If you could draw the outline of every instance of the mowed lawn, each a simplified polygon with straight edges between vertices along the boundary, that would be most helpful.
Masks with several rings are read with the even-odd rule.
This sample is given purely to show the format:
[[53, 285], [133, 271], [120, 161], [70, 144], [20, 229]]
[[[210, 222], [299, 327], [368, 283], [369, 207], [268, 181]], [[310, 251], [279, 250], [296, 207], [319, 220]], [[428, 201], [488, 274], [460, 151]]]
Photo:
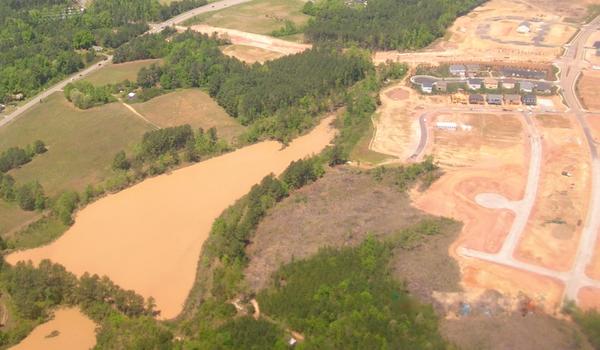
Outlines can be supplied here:
[[61, 93], [55, 93], [43, 103], [37, 105], [10, 124], [0, 129], [0, 152], [12, 146], [24, 146], [39, 139], [45, 142], [48, 148], [48, 152], [35, 157], [31, 162], [9, 172], [18, 183], [37, 180], [41, 183], [47, 194], [54, 195], [64, 190], [75, 190], [82, 191], [86, 186], [103, 180], [110, 173], [113, 156], [122, 149], [131, 151], [135, 144], [139, 143], [144, 132], [150, 130], [149, 125], [119, 103], [114, 103], [86, 110], [78, 110], [70, 104]]
[[111, 64], [100, 69], [94, 72], [84, 79], [96, 85], [114, 84], [125, 80], [136, 81], [138, 72], [143, 67], [147, 67], [153, 64], [158, 64], [163, 60], [159, 59], [150, 59], [146, 60], [142, 60], [118, 64]]
[[219, 136], [224, 138], [228, 141], [232, 141], [245, 131], [245, 127], [239, 124], [237, 120], [231, 117], [206, 93], [198, 89], [186, 89], [169, 93], [155, 98], [143, 103], [137, 103], [132, 105], [136, 110], [153, 123], [161, 127], [168, 127], [186, 124], [190, 124], [194, 129], [201, 128], [206, 130], [212, 127], [216, 127]]
[[[260, 34], [269, 34], [273, 31], [279, 29], [284, 26], [285, 20], [289, 20], [293, 22], [297, 25], [303, 25], [307, 22], [309, 17], [301, 12], [302, 8], [306, 1], [300, 0], [255, 0], [250, 2], [221, 10], [200, 15], [191, 19], [185, 23], [186, 25], [197, 24], [206, 24], [214, 26], [240, 30], [242, 31]], [[292, 40], [299, 39], [295, 36]]]

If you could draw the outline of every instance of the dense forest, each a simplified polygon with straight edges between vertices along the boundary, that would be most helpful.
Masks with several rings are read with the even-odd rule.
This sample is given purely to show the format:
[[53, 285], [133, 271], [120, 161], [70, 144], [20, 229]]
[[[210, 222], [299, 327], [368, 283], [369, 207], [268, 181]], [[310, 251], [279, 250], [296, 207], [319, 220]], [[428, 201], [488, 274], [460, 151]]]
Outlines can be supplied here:
[[185, 0], [167, 5], [161, 5], [158, 0], [96, 0], [84, 11], [69, 0], [47, 0], [25, 1], [10, 0], [0, 2], [0, 102], [8, 102], [19, 95], [30, 96], [49, 84], [77, 71], [95, 60], [95, 51], [90, 49], [94, 44], [109, 48], [115, 48], [146, 31], [148, 21], [160, 21], [192, 8], [206, 4], [206, 0]]
[[222, 53], [218, 47], [224, 42], [211, 37], [189, 31], [173, 37], [169, 42], [164, 41], [165, 33], [141, 37], [117, 49], [114, 56], [121, 62], [145, 58], [158, 58], [165, 54], [165, 61], [163, 65], [140, 71], [137, 83], [146, 89], [157, 86], [166, 90], [181, 88], [199, 87], [207, 89], [210, 95], [232, 116], [239, 119], [242, 124], [251, 126], [247, 138], [251, 143], [264, 135], [286, 141], [313, 125], [316, 119], [323, 111], [331, 111], [343, 104], [346, 90], [374, 70], [368, 53], [355, 49], [345, 51], [331, 48], [316, 48], [294, 55], [287, 56], [264, 64], [247, 65]]
[[396, 49], [400, 50], [415, 49], [424, 47], [436, 39], [443, 36], [447, 27], [458, 17], [466, 13], [487, 0], [374, 0], [364, 1], [326, 0], [319, 0], [315, 2], [310, 1], [306, 3], [303, 12], [314, 16], [305, 29], [305, 37], [315, 43], [332, 41], [344, 44], [356, 44], [362, 47], [373, 49], [386, 50]]

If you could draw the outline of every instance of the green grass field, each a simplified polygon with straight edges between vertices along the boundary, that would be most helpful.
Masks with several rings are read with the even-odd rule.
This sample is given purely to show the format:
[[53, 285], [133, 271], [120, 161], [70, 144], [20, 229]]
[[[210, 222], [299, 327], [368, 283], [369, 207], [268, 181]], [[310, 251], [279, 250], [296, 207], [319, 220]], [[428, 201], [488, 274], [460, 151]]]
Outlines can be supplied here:
[[28, 211], [21, 210], [16, 203], [8, 203], [0, 199], [0, 234], [4, 239], [9, 234], [19, 230], [25, 224], [33, 221], [41, 217], [41, 214], [36, 212]]
[[[71, 189], [81, 191], [89, 184], [101, 181], [110, 173], [113, 157], [120, 149], [131, 150], [134, 145], [139, 142], [144, 132], [151, 129], [148, 125], [119, 103], [114, 103], [86, 110], [75, 109], [59, 92], [50, 97], [43, 103], [35, 106], [15, 121], [0, 130], [0, 152], [12, 146], [24, 146], [38, 139], [46, 143], [48, 152], [38, 156], [20, 168], [9, 172], [18, 183], [36, 180], [40, 182], [48, 195], [54, 195], [63, 190]], [[3, 211], [0, 216], [5, 216]]]
[[386, 161], [392, 159], [393, 157], [370, 150], [369, 147], [374, 132], [373, 125], [369, 122], [369, 128], [360, 139], [350, 153], [350, 157], [352, 161], [359, 162], [362, 164], [370, 166], [376, 166], [376, 165]]
[[136, 81], [138, 71], [143, 67], [147, 67], [154, 63], [160, 63], [162, 59], [149, 59], [147, 60], [143, 60], [117, 64], [112, 64], [104, 67], [94, 72], [84, 79], [96, 85], [102, 85], [118, 83], [126, 79], [132, 81]]
[[202, 127], [206, 130], [211, 127], [216, 127], [219, 136], [231, 141], [237, 137], [245, 131], [245, 127], [238, 123], [237, 120], [231, 117], [213, 100], [205, 93], [198, 89], [185, 89], [160, 96], [143, 103], [137, 103], [132, 105], [138, 112], [158, 126], [163, 127], [168, 127], [186, 124], [190, 124], [194, 129]]
[[[304, 5], [305, 1], [301, 0], [254, 0], [254, 1], [222, 10], [208, 13], [195, 17], [185, 22], [186, 25], [197, 24], [201, 23], [219, 27], [223, 27], [260, 34], [269, 34], [273, 31], [283, 27], [285, 20], [289, 20], [293, 22], [297, 25], [304, 25], [308, 20], [309, 16], [303, 14], [301, 10]], [[302, 37], [297, 35], [290, 38], [283, 38], [290, 40], [296, 40]]]

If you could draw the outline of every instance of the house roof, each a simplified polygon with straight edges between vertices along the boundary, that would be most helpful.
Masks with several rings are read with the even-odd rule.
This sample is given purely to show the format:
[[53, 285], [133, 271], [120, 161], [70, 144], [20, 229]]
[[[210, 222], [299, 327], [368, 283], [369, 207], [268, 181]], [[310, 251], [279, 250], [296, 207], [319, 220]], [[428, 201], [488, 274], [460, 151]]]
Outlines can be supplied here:
[[498, 84], [498, 80], [493, 78], [485, 78], [484, 80], [485, 84]]
[[600, 41], [595, 41], [593, 45], [594, 48], [599, 49], [600, 49]]
[[545, 82], [537, 82], [535, 85], [536, 89], [541, 90], [551, 90], [553, 86], [552, 84]]
[[519, 84], [521, 89], [533, 89], [534, 85], [532, 82], [526, 81], [520, 81]]
[[527, 94], [529, 95], [524, 95], [523, 98], [525, 100], [536, 100], [537, 98], [536, 96], [532, 94]]
[[484, 100], [484, 96], [480, 94], [471, 94], [470, 96], [469, 94], [469, 99], [478, 100]]
[[494, 94], [488, 94], [487, 97], [488, 100], [500, 100], [502, 99], [502, 95]]
[[468, 84], [472, 84], [474, 85], [479, 84], [479, 85], [483, 84], [483, 80], [481, 79], [469, 79], [468, 82]]
[[505, 99], [511, 101], [520, 101], [521, 97], [520, 95], [514, 94], [507, 94], [506, 96], [505, 94]]
[[459, 64], [452, 64], [454, 65], [450, 65], [449, 68], [450, 71], [465, 71], [466, 69], [467, 68], [463, 65]]

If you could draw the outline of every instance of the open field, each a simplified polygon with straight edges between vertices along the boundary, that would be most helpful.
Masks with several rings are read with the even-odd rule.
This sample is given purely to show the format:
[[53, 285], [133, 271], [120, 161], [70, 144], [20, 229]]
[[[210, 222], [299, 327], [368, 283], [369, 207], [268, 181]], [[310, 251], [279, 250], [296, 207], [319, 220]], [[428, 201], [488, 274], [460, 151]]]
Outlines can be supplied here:
[[591, 183], [589, 159], [583, 137], [578, 130], [574, 120], [566, 116], [556, 115], [542, 115], [534, 118], [543, 139], [543, 166], [536, 201], [527, 226], [515, 254], [521, 260], [559, 271], [567, 271], [572, 265], [579, 242], [579, 238], [585, 221]]
[[136, 81], [138, 72], [142, 67], [146, 67], [152, 64], [158, 64], [163, 60], [159, 59], [149, 59], [147, 60], [143, 60], [117, 64], [112, 64], [104, 67], [94, 72], [84, 79], [85, 80], [97, 85], [115, 84], [124, 80]]
[[[257, 291], [265, 287], [271, 281], [270, 276], [283, 264], [289, 263], [292, 259], [300, 259], [309, 257], [325, 246], [338, 247], [360, 244], [369, 232], [379, 237], [384, 237], [430, 216], [412, 207], [406, 195], [400, 193], [394, 185], [375, 181], [371, 175], [359, 172], [352, 168], [341, 167], [328, 170], [325, 176], [314, 183], [304, 187], [282, 201], [259, 225], [251, 244], [246, 248], [251, 261], [245, 272], [246, 280], [251, 289]], [[418, 250], [426, 262], [422, 264], [403, 264], [399, 261], [392, 260], [397, 274], [402, 277], [417, 276], [431, 280], [441, 277], [443, 281], [438, 282], [435, 286], [444, 290], [456, 289], [458, 278], [458, 270], [454, 262], [447, 256], [447, 246], [440, 249]], [[431, 271], [428, 273], [410, 273], [416, 269]], [[421, 285], [428, 284], [415, 278], [414, 282]], [[455, 232], [447, 232], [452, 241]], [[440, 277], [440, 268], [445, 271]], [[446, 259], [444, 263], [440, 263], [440, 259]], [[448, 227], [450, 231], [458, 228]]]
[[204, 24], [217, 27], [229, 28], [252, 33], [263, 34], [270, 34], [272, 31], [277, 30], [284, 26], [286, 20], [290, 21], [299, 26], [304, 25], [308, 20], [309, 16], [305, 15], [301, 12], [305, 0], [255, 0], [254, 1], [222, 10], [208, 13], [193, 18], [185, 23], [185, 25]]
[[[225, 38], [235, 45], [241, 45], [253, 47], [264, 50], [269, 51], [282, 55], [289, 55], [299, 53], [311, 48], [311, 45], [292, 42], [260, 34], [245, 32], [239, 30], [220, 27], [215, 27], [203, 24], [190, 26], [189, 29], [205, 34], [211, 35], [215, 33], [221, 38]], [[180, 31], [188, 30], [188, 27], [176, 27]]]
[[286, 148], [276, 141], [265, 141], [167, 174], [152, 178], [120, 192], [103, 198], [86, 207], [78, 213], [74, 225], [60, 238], [48, 246], [14, 253], [6, 257], [9, 263], [30, 259], [36, 263], [46, 258], [63, 265], [70, 271], [80, 275], [87, 271], [108, 276], [117, 284], [126, 289], [132, 289], [146, 297], [153, 296], [163, 318], [172, 318], [178, 315], [195, 279], [196, 266], [202, 245], [208, 235], [214, 220], [220, 215], [222, 211], [248, 192], [252, 186], [270, 173], [280, 174], [292, 161], [319, 152], [332, 141], [335, 133], [329, 124], [334, 120], [332, 116], [324, 119], [311, 133], [296, 139]]
[[96, 343], [96, 324], [82, 313], [78, 308], [63, 308], [55, 311], [53, 319], [36, 327], [26, 338], [17, 345], [9, 349], [11, 350], [81, 350], [93, 348]]
[[461, 349], [470, 350], [484, 349], [489, 350], [524, 349], [550, 349], [573, 350], [590, 350], [594, 348], [585, 340], [585, 336], [576, 328], [573, 323], [565, 320], [560, 320], [544, 314], [532, 314], [525, 317], [517, 313], [492, 317], [482, 315], [457, 319], [446, 319], [441, 322], [441, 333], [451, 342]]
[[263, 63], [269, 60], [273, 60], [279, 58], [283, 56], [283, 54], [256, 47], [249, 46], [243, 45], [228, 45], [223, 48], [222, 51], [225, 54], [229, 56], [234, 57], [244, 62], [252, 64], [256, 62]]
[[595, 72], [587, 71], [583, 73], [578, 82], [577, 91], [583, 105], [587, 110], [600, 112], [600, 72]]
[[109, 174], [114, 154], [123, 149], [130, 151], [134, 145], [140, 141], [143, 133], [149, 130], [149, 126], [120, 104], [114, 103], [86, 110], [75, 109], [60, 93], [55, 93], [44, 102], [34, 107], [17, 120], [0, 130], [0, 150], [15, 146], [23, 147], [39, 139], [46, 143], [48, 152], [36, 157], [29, 163], [18, 169], [8, 172], [20, 183], [37, 180], [41, 183], [47, 194], [52, 195], [64, 190], [82, 190], [89, 184], [99, 182]]
[[600, 29], [599, 29], [590, 36], [588, 40], [585, 44], [586, 51], [584, 59], [589, 62], [593, 65], [600, 65], [600, 56], [596, 56], [596, 50], [593, 46], [595, 42], [600, 41]]
[[132, 105], [137, 111], [154, 124], [163, 127], [171, 127], [186, 124], [190, 124], [194, 129], [201, 128], [206, 130], [212, 127], [217, 127], [218, 135], [230, 142], [244, 132], [245, 127], [238, 123], [237, 120], [231, 117], [212, 99], [203, 91], [196, 89], [185, 89], [159, 96], [143, 103], [139, 103]]
[[7, 238], [7, 235], [22, 227], [27, 223], [35, 220], [40, 217], [40, 214], [34, 211], [25, 211], [19, 208], [16, 203], [8, 203], [1, 199], [0, 200], [0, 236], [5, 239]]

